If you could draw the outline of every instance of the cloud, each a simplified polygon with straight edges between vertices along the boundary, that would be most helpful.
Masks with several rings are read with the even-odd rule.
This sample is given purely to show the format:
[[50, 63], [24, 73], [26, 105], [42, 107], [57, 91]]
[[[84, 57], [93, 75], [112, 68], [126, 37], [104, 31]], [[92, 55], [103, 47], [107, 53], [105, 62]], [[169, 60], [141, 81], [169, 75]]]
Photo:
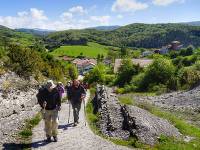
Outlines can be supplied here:
[[43, 10], [39, 10], [35, 8], [31, 8], [30, 11], [30, 15], [31, 15], [33, 19], [40, 20], [47, 20], [47, 18], [44, 14]]
[[87, 10], [85, 9], [81, 6], [76, 6], [71, 8], [70, 7], [69, 12], [76, 14], [81, 14], [79, 15], [87, 14]]
[[91, 15], [90, 20], [93, 21], [100, 23], [102, 25], [109, 25], [109, 24], [111, 17], [107, 15], [108, 16], [92, 16]]
[[112, 11], [115, 12], [134, 12], [139, 10], [143, 10], [147, 8], [148, 8], [148, 4], [140, 2], [139, 2], [136, 0], [116, 0], [112, 6]]
[[60, 18], [64, 21], [68, 21], [72, 19], [73, 17], [72, 13], [66, 12], [65, 12], [61, 14]]
[[26, 11], [22, 11], [17, 13], [16, 16], [0, 16], [0, 24], [8, 27], [13, 29], [18, 28], [36, 28], [54, 30], [58, 30], [75, 29], [86, 28], [92, 26], [104, 25], [108, 25], [110, 21], [111, 17], [107, 15], [103, 16], [90, 16], [86, 15], [81, 17], [81, 18], [75, 14], [75, 9], [69, 9], [65, 12], [61, 13], [54, 21], [46, 16], [43, 10], [41, 10], [34, 8], [32, 8]]
[[186, 1], [184, 0], [153, 0], [153, 4], [155, 5], [162, 6], [166, 6], [176, 2], [180, 3], [184, 3]]

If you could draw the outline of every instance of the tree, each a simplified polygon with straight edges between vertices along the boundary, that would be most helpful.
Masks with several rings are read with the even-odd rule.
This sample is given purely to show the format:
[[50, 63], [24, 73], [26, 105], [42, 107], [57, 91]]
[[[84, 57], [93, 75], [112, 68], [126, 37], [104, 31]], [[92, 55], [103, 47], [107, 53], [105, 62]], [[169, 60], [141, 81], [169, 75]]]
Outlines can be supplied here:
[[106, 68], [103, 64], [99, 63], [101, 64], [99, 64], [94, 68], [87, 74], [86, 75], [84, 79], [84, 80], [90, 84], [95, 83], [104, 83], [105, 78]]
[[67, 67], [68, 74], [72, 81], [73, 80], [78, 78], [78, 71], [75, 65], [71, 64]]
[[119, 69], [119, 73], [118, 71], [117, 76], [116, 84], [120, 86], [121, 87], [130, 82], [132, 78], [132, 76], [138, 74], [141, 69], [140, 69], [139, 65], [134, 65], [131, 60], [132, 59], [123, 59], [121, 65]]

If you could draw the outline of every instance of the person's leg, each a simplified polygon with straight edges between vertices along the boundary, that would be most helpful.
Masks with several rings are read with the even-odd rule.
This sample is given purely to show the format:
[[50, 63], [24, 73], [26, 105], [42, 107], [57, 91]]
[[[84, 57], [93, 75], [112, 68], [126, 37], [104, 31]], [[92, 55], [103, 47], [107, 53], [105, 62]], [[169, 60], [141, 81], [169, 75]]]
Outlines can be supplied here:
[[77, 123], [79, 123], [79, 114], [81, 107], [81, 103], [77, 103]]
[[73, 109], [74, 121], [75, 125], [78, 123], [79, 119], [79, 112], [81, 107], [81, 103], [74, 103], [76, 104], [72, 104]]
[[51, 128], [51, 123], [52, 125], [51, 120], [51, 112], [49, 110], [45, 110], [45, 130], [46, 136], [48, 141], [50, 141], [52, 135]]
[[52, 136], [54, 137], [54, 141], [57, 142], [58, 126], [58, 111], [57, 110], [53, 110], [52, 113]]

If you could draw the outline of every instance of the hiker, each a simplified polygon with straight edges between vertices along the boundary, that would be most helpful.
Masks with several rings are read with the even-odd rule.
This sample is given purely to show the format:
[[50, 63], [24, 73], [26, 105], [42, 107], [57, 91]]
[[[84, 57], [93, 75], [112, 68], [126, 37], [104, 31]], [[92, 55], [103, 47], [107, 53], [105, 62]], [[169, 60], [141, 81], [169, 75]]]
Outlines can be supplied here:
[[64, 91], [64, 87], [62, 83], [63, 82], [58, 82], [56, 87], [58, 91], [61, 98], [62, 98], [63, 94], [65, 90]]
[[53, 135], [54, 142], [57, 142], [58, 140], [57, 136], [58, 132], [57, 130], [58, 128], [58, 111], [60, 111], [61, 107], [61, 98], [59, 93], [55, 85], [52, 80], [48, 80], [50, 81], [47, 81], [46, 85], [44, 88], [40, 89], [38, 94], [37, 95], [38, 101], [40, 105], [45, 112], [44, 114], [45, 128], [46, 135], [47, 139], [47, 142], [51, 142], [51, 138]]
[[77, 125], [79, 122], [79, 112], [81, 108], [81, 104], [84, 99], [86, 94], [85, 89], [81, 86], [79, 81], [77, 80], [73, 80], [73, 82], [71, 86], [67, 89], [67, 96], [69, 101], [72, 105], [73, 110], [74, 122], [74, 126], [78, 126]]

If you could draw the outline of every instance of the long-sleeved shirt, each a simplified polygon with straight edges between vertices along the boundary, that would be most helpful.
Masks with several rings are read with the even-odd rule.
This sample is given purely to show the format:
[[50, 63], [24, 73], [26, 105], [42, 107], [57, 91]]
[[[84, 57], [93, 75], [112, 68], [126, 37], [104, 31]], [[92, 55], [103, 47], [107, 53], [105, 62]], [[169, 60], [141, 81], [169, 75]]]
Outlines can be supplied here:
[[81, 99], [82, 95], [85, 95], [86, 93], [84, 88], [83, 88], [80, 84], [78, 88], [77, 88], [73, 86], [69, 86], [67, 89], [67, 94], [68, 100], [72, 101], [70, 102], [73, 103], [81, 103]]
[[52, 110], [56, 109], [56, 108], [61, 106], [61, 98], [59, 93], [57, 89], [55, 88], [50, 92], [45, 88], [41, 90], [40, 90], [38, 94], [37, 95], [38, 101], [41, 107], [43, 108], [44, 101], [45, 103], [46, 101], [46, 105], [45, 109], [48, 110]]

